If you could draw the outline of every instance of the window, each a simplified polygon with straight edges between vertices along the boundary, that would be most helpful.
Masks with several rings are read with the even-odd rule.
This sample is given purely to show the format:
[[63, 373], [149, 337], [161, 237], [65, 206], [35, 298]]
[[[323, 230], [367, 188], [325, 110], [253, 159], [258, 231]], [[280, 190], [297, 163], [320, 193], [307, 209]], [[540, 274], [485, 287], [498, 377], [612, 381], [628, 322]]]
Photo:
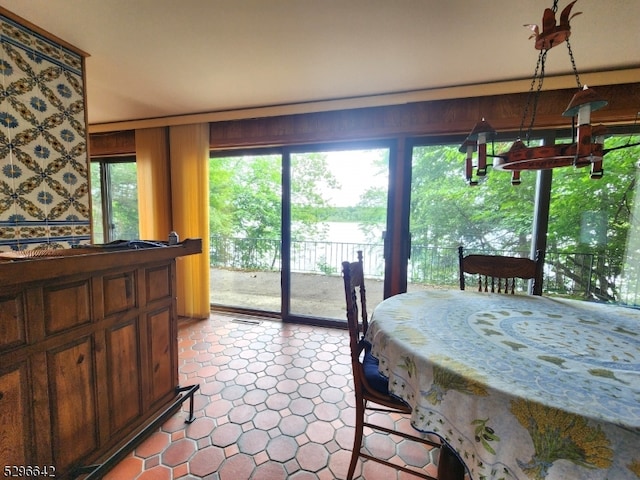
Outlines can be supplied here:
[[[464, 157], [459, 151], [462, 139], [446, 139], [430, 144], [413, 146], [412, 154], [411, 195], [410, 210], [411, 252], [408, 269], [408, 288], [412, 289], [432, 285], [444, 285], [456, 288], [459, 282], [458, 263], [458, 246], [462, 244], [468, 253], [484, 253], [506, 255], [528, 256], [531, 248], [536, 177], [535, 172], [522, 172], [522, 185], [512, 187], [510, 173], [490, 169], [485, 177], [477, 178], [478, 186], [469, 186], [465, 180]], [[511, 143], [501, 141], [490, 147], [491, 153], [506, 151]]]
[[[544, 288], [559, 294], [606, 302], [640, 305], [640, 285], [637, 264], [637, 235], [639, 222], [637, 201], [638, 161], [640, 157], [640, 146], [610, 151], [604, 158], [604, 175], [601, 179], [593, 180], [589, 178], [589, 168], [566, 168], [556, 169], [553, 174], [546, 262], [546, 275]], [[640, 142], [640, 136], [614, 135], [605, 140], [605, 150]]]
[[104, 157], [91, 159], [91, 187], [93, 232], [92, 239], [93, 243], [107, 243], [115, 240], [126, 239], [135, 239], [139, 237], [137, 186], [137, 171], [134, 155], [124, 157]]
[[[640, 146], [632, 146], [640, 142], [636, 131], [614, 131], [605, 141], [604, 176], [600, 179], [590, 179], [589, 168], [560, 168], [552, 170], [552, 177], [543, 285], [543, 293], [593, 301], [640, 306], [640, 276], [637, 265], [640, 250], [638, 236], [640, 207], [636, 201], [640, 167]], [[464, 182], [463, 157], [458, 151], [459, 142], [445, 141], [413, 147], [410, 218], [411, 234], [411, 254], [408, 272], [409, 289], [421, 288], [427, 285], [443, 285], [454, 287], [458, 282], [457, 246], [463, 244], [467, 252], [527, 256], [531, 255], [531, 249], [536, 183], [536, 171], [522, 172], [522, 184], [511, 186], [509, 173], [491, 170], [476, 186], [470, 187]], [[556, 143], [571, 142], [564, 132], [558, 132]], [[510, 145], [496, 143], [495, 152], [505, 151]]]

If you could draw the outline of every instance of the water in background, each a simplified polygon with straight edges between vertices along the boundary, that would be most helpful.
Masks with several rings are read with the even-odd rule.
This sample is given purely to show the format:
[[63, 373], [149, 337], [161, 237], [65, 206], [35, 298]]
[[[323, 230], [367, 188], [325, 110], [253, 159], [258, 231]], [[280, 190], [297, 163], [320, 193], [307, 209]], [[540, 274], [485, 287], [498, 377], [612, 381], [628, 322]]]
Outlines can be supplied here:
[[364, 271], [366, 276], [382, 278], [384, 271], [383, 246], [382, 236], [383, 226], [374, 227], [368, 232], [363, 232], [357, 222], [325, 222], [326, 234], [314, 241], [294, 242], [292, 246], [292, 272], [321, 273], [331, 275], [340, 274], [343, 261], [354, 261], [357, 257], [357, 250], [363, 251], [364, 261]]
[[363, 232], [357, 222], [323, 222], [328, 227], [325, 241], [339, 243], [357, 243], [364, 244], [369, 243], [382, 244], [382, 234], [384, 230], [384, 225], [375, 226], [370, 228], [368, 232]]

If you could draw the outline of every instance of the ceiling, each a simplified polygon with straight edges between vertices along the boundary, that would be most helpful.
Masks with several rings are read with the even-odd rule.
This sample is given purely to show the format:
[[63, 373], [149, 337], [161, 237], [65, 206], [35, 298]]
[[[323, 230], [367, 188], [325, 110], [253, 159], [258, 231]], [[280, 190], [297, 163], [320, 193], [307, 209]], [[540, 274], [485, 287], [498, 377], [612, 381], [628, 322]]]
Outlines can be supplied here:
[[[543, 9], [552, 5], [550, 0], [119, 0], [0, 0], [0, 5], [90, 55], [86, 62], [87, 112], [91, 125], [211, 112], [225, 112], [264, 107], [303, 105], [311, 112], [323, 102], [365, 99], [372, 104], [381, 98], [465, 86], [525, 79], [527, 90], [539, 54], [524, 24], [541, 24]], [[640, 0], [578, 0], [572, 12], [584, 12], [571, 20], [571, 45], [581, 77], [591, 71], [637, 71], [640, 66]], [[572, 74], [567, 48], [560, 46], [549, 51], [546, 70], [547, 76]], [[558, 2], [559, 12], [569, 0]]]

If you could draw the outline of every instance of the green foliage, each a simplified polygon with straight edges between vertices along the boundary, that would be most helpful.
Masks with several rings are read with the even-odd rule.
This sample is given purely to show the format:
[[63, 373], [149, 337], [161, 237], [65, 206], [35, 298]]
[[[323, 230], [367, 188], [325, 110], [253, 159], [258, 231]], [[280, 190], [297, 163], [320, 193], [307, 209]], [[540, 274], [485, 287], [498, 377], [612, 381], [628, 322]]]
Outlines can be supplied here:
[[281, 182], [281, 163], [279, 157], [254, 157], [249, 160], [244, 158], [237, 161], [233, 167], [233, 175], [231, 179], [232, 195], [230, 202], [232, 224], [234, 228], [234, 235], [252, 238], [265, 238], [272, 239], [280, 237], [281, 225], [281, 199], [282, 195]]
[[321, 257], [317, 263], [317, 267], [319, 271], [326, 275], [332, 275], [336, 274], [337, 270], [336, 268], [327, 263], [325, 257]]
[[[377, 243], [381, 240], [373, 236], [373, 232], [377, 231], [376, 226], [386, 224], [388, 195], [387, 187], [375, 186], [368, 189], [361, 194], [357, 205], [357, 220], [360, 229], [370, 243]], [[384, 150], [380, 150], [380, 152], [385, 154], [381, 156], [374, 162], [374, 167], [377, 175], [387, 178], [389, 167], [388, 151]]]
[[[281, 237], [282, 191], [282, 163], [280, 155], [262, 155], [258, 156], [241, 156], [211, 159], [209, 172], [210, 180], [210, 231], [212, 236], [229, 238], [244, 239], [241, 243], [235, 242], [234, 252], [222, 251], [224, 242], [220, 242], [220, 248], [214, 250], [214, 256], [227, 259], [229, 255], [239, 256], [238, 264], [243, 268], [272, 268], [279, 255], [279, 248], [274, 248], [274, 241], [279, 242]], [[311, 239], [321, 233], [321, 224], [327, 217], [330, 210], [321, 192], [337, 186], [332, 176], [328, 175], [323, 153], [292, 155], [291, 193], [292, 238], [299, 240]]]
[[[511, 186], [508, 172], [491, 171], [478, 187], [469, 187], [465, 182], [463, 172], [463, 159], [456, 146], [443, 146], [416, 147], [413, 156], [410, 218], [413, 243], [433, 247], [455, 248], [462, 243], [468, 248], [489, 251], [507, 250], [527, 252], [530, 241], [535, 178], [531, 175], [522, 174], [522, 185], [515, 187]], [[496, 146], [498, 152], [502, 146]]]
[[92, 241], [95, 243], [102, 243], [104, 239], [102, 208], [102, 199], [100, 175], [100, 167], [98, 163], [92, 162], [90, 165], [90, 179], [92, 208], [92, 222], [93, 236]]
[[210, 193], [209, 197], [210, 217], [210, 232], [220, 235], [230, 235], [233, 230], [233, 224], [232, 213], [228, 207], [231, 198], [233, 194], [233, 186], [232, 182], [233, 174], [233, 159], [221, 158], [217, 158], [209, 161], [209, 177]]
[[316, 238], [323, 233], [321, 223], [327, 221], [329, 208], [329, 204], [324, 195], [332, 190], [341, 188], [339, 184], [327, 168], [326, 154], [322, 153], [291, 154], [291, 208], [292, 230], [291, 234], [293, 240], [306, 240]]
[[[508, 173], [489, 169], [489, 173], [476, 188], [467, 186], [463, 177], [463, 159], [454, 145], [415, 148], [412, 168], [411, 215], [412, 244], [454, 249], [461, 243], [468, 250], [475, 250], [529, 254], [530, 249], [536, 178], [536, 172], [522, 172], [522, 185], [512, 187]], [[618, 277], [625, 266], [625, 258], [630, 227], [639, 221], [633, 218], [633, 210], [636, 170], [635, 164], [640, 155], [640, 146], [610, 152], [605, 157], [604, 164], [605, 176], [599, 180], [590, 180], [588, 168], [562, 168], [553, 171], [552, 193], [546, 251], [577, 252], [593, 255], [597, 260], [594, 266], [581, 264], [583, 257], [566, 256], [553, 258], [553, 269], [557, 288], [562, 289], [567, 281], [576, 282], [575, 290], [585, 292], [590, 290], [603, 299], [617, 299]], [[605, 144], [606, 148], [637, 142], [640, 138], [612, 137]], [[578, 274], [583, 268], [596, 273], [585, 277]], [[496, 145], [496, 152], [505, 151], [508, 145]]]
[[113, 239], [135, 239], [139, 238], [139, 226], [137, 186], [137, 167], [135, 162], [110, 163], [112, 209], [113, 221], [115, 225]]
[[[636, 163], [640, 155], [640, 147], [631, 147], [610, 152], [604, 158], [604, 177], [596, 181], [589, 178], [588, 168], [574, 169], [560, 169], [554, 173], [553, 187], [550, 211], [548, 246], [549, 250], [566, 251], [579, 251], [597, 254], [594, 278], [587, 279], [593, 282], [594, 294], [601, 299], [612, 300], [618, 299], [619, 282], [618, 278], [626, 266], [626, 254], [631, 224], [637, 224], [639, 219], [633, 217], [637, 168]], [[640, 137], [613, 137], [606, 140], [604, 148], [611, 148], [640, 141]], [[574, 278], [575, 265], [555, 263], [555, 268], [568, 278]]]
[[137, 167], [134, 161], [129, 162], [103, 162], [103, 167], [109, 180], [109, 189], [107, 201], [110, 201], [111, 219], [113, 226], [110, 238], [105, 238], [103, 227], [103, 206], [101, 172], [101, 162], [92, 162], [90, 167], [92, 204], [93, 242], [98, 243], [120, 239], [137, 239], [139, 235], [139, 225], [137, 187]]
[[379, 224], [384, 224], [386, 220], [386, 208], [383, 206], [376, 206], [368, 207], [357, 205], [358, 206], [342, 207], [329, 207], [324, 209], [326, 221], [333, 222], [353, 222], [364, 223], [368, 221]]
[[[235, 243], [231, 252], [214, 248], [214, 257], [225, 258], [231, 255], [237, 258], [237, 263], [244, 268], [267, 268], [276, 261], [279, 250], [273, 248], [272, 240], [280, 240], [281, 199], [281, 160], [279, 155], [266, 156], [243, 156], [211, 159], [209, 168], [210, 184], [210, 232], [212, 236], [232, 237], [241, 238], [241, 243]], [[220, 242], [221, 247], [228, 244], [224, 242]]]

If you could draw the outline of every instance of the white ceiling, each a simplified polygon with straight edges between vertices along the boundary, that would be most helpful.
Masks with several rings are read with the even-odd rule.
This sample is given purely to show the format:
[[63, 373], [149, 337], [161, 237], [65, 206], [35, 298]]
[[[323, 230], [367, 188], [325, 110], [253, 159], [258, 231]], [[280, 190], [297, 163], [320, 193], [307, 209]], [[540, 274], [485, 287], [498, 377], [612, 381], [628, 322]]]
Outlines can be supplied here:
[[[531, 78], [538, 54], [524, 24], [541, 24], [543, 9], [552, 5], [550, 0], [0, 0], [0, 5], [89, 54], [87, 65], [88, 122], [92, 125], [131, 120], [373, 96]], [[580, 73], [640, 68], [640, 0], [578, 0], [572, 12], [584, 12], [572, 20], [571, 45]], [[547, 61], [547, 76], [572, 73], [566, 46], [551, 49]], [[560, 0], [559, 11], [569, 2]]]

